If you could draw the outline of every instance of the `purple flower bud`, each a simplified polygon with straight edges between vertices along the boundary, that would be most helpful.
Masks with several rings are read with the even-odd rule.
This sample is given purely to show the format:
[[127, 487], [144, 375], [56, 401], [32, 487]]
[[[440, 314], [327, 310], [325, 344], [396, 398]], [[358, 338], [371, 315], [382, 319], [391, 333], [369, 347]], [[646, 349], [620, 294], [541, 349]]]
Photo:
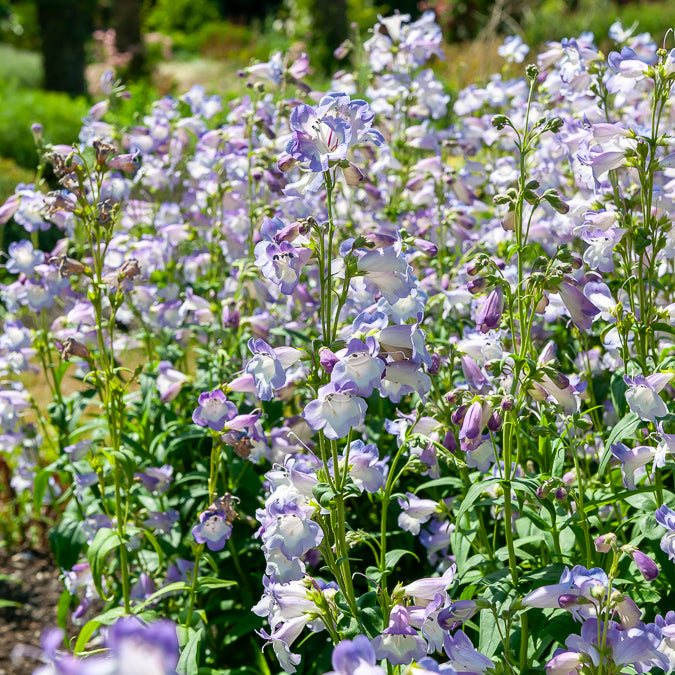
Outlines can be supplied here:
[[467, 284], [467, 290], [472, 294], [477, 294], [483, 291], [487, 286], [489, 280], [485, 277], [479, 277], [475, 279], [471, 279]]
[[555, 491], [555, 497], [557, 501], [562, 503], [563, 502], [567, 499], [568, 493], [566, 488], [562, 486]]
[[321, 365], [327, 374], [332, 373], [333, 369], [339, 360], [338, 358], [330, 349], [326, 348], [321, 351], [319, 360]]
[[580, 603], [582, 600], [578, 595], [574, 594], [562, 594], [558, 599], [558, 603], [561, 608], [566, 609], [573, 607]]
[[433, 353], [431, 356], [431, 365], [427, 371], [429, 375], [436, 375], [440, 372], [441, 360], [439, 353]]
[[608, 533], [598, 537], [594, 540], [595, 550], [600, 553], [605, 553], [609, 552], [616, 543], [617, 539], [615, 533]]
[[501, 400], [500, 406], [502, 411], [507, 412], [513, 410], [514, 406], [514, 401], [510, 398], [506, 397]]
[[455, 410], [451, 415], [451, 420], [454, 424], [458, 425], [462, 424], [463, 421], [469, 406], [466, 403]]
[[443, 441], [443, 445], [447, 450], [453, 454], [455, 454], [457, 447], [457, 441], [455, 436], [452, 430], [448, 430], [444, 437]]
[[639, 550], [637, 549], [633, 549], [630, 554], [635, 564], [645, 580], [650, 581], [658, 577], [659, 573], [659, 569], [655, 562], [648, 556]]
[[488, 331], [499, 327], [504, 306], [502, 286], [498, 286], [489, 294], [480, 309], [476, 318], [477, 326], [481, 333], [487, 333]]
[[420, 238], [415, 238], [414, 243], [415, 247], [419, 250], [425, 255], [430, 258], [434, 258], [438, 252], [438, 247], [434, 244], [425, 240]]
[[487, 424], [487, 428], [492, 432], [498, 432], [502, 425], [502, 416], [498, 411], [494, 411], [489, 418]]
[[35, 143], [37, 143], [41, 140], [43, 132], [43, 126], [39, 123], [33, 123], [31, 126], [31, 132], [33, 136]]

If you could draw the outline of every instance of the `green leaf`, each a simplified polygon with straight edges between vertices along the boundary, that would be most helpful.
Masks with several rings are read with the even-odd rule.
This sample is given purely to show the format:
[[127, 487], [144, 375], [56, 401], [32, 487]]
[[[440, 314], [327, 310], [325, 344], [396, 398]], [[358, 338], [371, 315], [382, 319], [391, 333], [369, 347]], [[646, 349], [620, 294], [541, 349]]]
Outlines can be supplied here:
[[462, 485], [462, 481], [458, 478], [454, 476], [448, 476], [442, 478], [436, 479], [423, 483], [414, 490], [415, 494], [425, 490], [437, 487], [452, 487], [457, 488]]
[[527, 518], [539, 529], [543, 531], [550, 531], [550, 525], [539, 515], [531, 509], [527, 507], [523, 507], [520, 514]]
[[101, 598], [106, 599], [102, 586], [102, 578], [106, 555], [114, 549], [119, 547], [122, 543], [117, 532], [109, 528], [102, 528], [98, 530], [88, 552], [88, 559], [91, 567], [92, 577], [98, 593]]
[[202, 638], [204, 634], [203, 629], [197, 630], [190, 628], [187, 631], [187, 641], [183, 649], [178, 663], [176, 668], [178, 675], [198, 675], [199, 667], [199, 655]]
[[393, 570], [393, 569], [400, 559], [406, 555], [412, 555], [418, 563], [419, 561], [418, 556], [413, 552], [409, 550], [397, 549], [396, 550], [388, 551], [385, 555], [385, 563], [386, 567]]
[[23, 606], [22, 603], [19, 602], [2, 599], [0, 599], [0, 608], [10, 607], [19, 608]]
[[531, 496], [536, 497], [536, 492], [539, 485], [538, 481], [532, 478], [515, 478], [511, 480], [511, 486], [514, 491], [526, 492], [530, 494]]
[[464, 514], [468, 512], [474, 504], [487, 489], [492, 484], [500, 480], [496, 477], [492, 477], [473, 484], [469, 489], [465, 497], [462, 501], [461, 505], [456, 517], [456, 521], [460, 521]]
[[57, 608], [57, 625], [66, 633], [67, 622], [69, 611], [71, 604], [71, 594], [65, 589], [60, 596]]
[[481, 610], [479, 637], [479, 651], [490, 659], [493, 656], [500, 644], [500, 637], [495, 618], [491, 609]]
[[611, 446], [616, 443], [621, 441], [633, 435], [642, 422], [638, 414], [633, 411], [620, 420], [613, 428], [605, 445], [603, 453], [598, 470], [598, 477], [603, 475], [611, 458]]
[[216, 577], [202, 577], [198, 579], [198, 590], [214, 589], [219, 588], [226, 588], [238, 585], [237, 581], [220, 579]]
[[86, 537], [79, 521], [63, 519], [56, 527], [52, 529], [49, 535], [50, 546], [55, 558], [55, 561], [58, 567], [67, 570], [71, 570], [78, 560], [82, 549], [86, 541]]
[[41, 510], [44, 495], [52, 472], [46, 469], [41, 469], [36, 475], [34, 480], [33, 489], [34, 494], [33, 497], [34, 510], [39, 514]]

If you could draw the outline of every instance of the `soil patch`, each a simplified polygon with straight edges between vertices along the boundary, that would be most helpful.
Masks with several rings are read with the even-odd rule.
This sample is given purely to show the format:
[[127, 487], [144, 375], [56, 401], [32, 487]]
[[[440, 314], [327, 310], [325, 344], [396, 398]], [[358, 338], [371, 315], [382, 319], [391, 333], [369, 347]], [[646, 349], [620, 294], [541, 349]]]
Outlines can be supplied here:
[[[41, 663], [27, 656], [20, 657], [18, 652], [29, 652], [30, 647], [37, 650], [36, 654], [40, 654], [40, 637], [46, 625], [56, 625], [58, 602], [64, 587], [58, 570], [49, 552], [28, 549], [11, 554], [4, 549], [0, 549], [0, 601], [16, 602], [19, 606], [4, 606], [0, 603], [0, 675], [30, 675]], [[24, 644], [26, 648], [16, 648]]]

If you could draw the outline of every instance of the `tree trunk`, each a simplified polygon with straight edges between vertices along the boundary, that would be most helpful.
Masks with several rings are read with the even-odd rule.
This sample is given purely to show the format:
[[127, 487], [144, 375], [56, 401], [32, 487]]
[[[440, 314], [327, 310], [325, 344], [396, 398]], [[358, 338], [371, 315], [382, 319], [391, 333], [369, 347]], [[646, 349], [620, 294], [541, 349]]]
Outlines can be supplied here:
[[146, 52], [142, 37], [141, 26], [141, 0], [115, 0], [112, 4], [112, 25], [116, 32], [116, 46], [119, 53], [127, 53], [131, 54], [131, 59], [123, 75], [123, 79], [136, 79], [147, 74], [147, 65]]
[[44, 87], [49, 90], [66, 92], [72, 95], [80, 95], [86, 93], [85, 69], [85, 44], [91, 38], [96, 0], [37, 0], [38, 20], [40, 28], [44, 69]]

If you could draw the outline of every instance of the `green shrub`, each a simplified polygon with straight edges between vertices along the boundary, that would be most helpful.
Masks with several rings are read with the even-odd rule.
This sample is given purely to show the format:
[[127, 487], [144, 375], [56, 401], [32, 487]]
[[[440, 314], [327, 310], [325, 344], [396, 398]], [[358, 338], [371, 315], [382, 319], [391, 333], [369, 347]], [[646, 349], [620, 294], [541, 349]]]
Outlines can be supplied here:
[[144, 28], [148, 31], [157, 31], [169, 35], [179, 32], [190, 34], [198, 31], [204, 24], [221, 19], [217, 0], [158, 0], [148, 12]]
[[33, 181], [35, 177], [35, 172], [24, 168], [18, 165], [14, 160], [0, 157], [0, 205], [15, 191], [15, 187], [20, 183], [29, 183]]
[[43, 69], [40, 55], [36, 52], [29, 51], [18, 49], [8, 44], [0, 44], [0, 82], [13, 82], [19, 87], [34, 88], [38, 88], [42, 85], [43, 75]]
[[638, 32], [649, 32], [660, 46], [667, 29], [675, 24], [675, 4], [669, 0], [659, 0], [655, 2], [643, 2], [624, 5], [619, 5], [609, 0], [580, 0], [575, 11], [570, 11], [565, 0], [546, 0], [540, 3], [535, 3], [524, 12], [523, 25], [526, 41], [533, 46], [540, 45], [550, 40], [558, 41], [563, 37], [578, 36], [581, 32], [588, 31], [593, 33], [598, 44], [604, 49], [610, 49], [614, 46], [607, 38], [609, 28], [616, 20], [620, 20], [625, 27], [631, 26], [636, 20], [639, 24]]
[[37, 156], [30, 127], [33, 122], [40, 122], [44, 128], [44, 137], [47, 142], [69, 144], [77, 140], [83, 116], [88, 112], [89, 104], [82, 98], [72, 99], [66, 94], [36, 90], [20, 89], [15, 86], [0, 86], [0, 95], [2, 102], [0, 109], [0, 157], [13, 158], [21, 167], [34, 168], [37, 164]]

